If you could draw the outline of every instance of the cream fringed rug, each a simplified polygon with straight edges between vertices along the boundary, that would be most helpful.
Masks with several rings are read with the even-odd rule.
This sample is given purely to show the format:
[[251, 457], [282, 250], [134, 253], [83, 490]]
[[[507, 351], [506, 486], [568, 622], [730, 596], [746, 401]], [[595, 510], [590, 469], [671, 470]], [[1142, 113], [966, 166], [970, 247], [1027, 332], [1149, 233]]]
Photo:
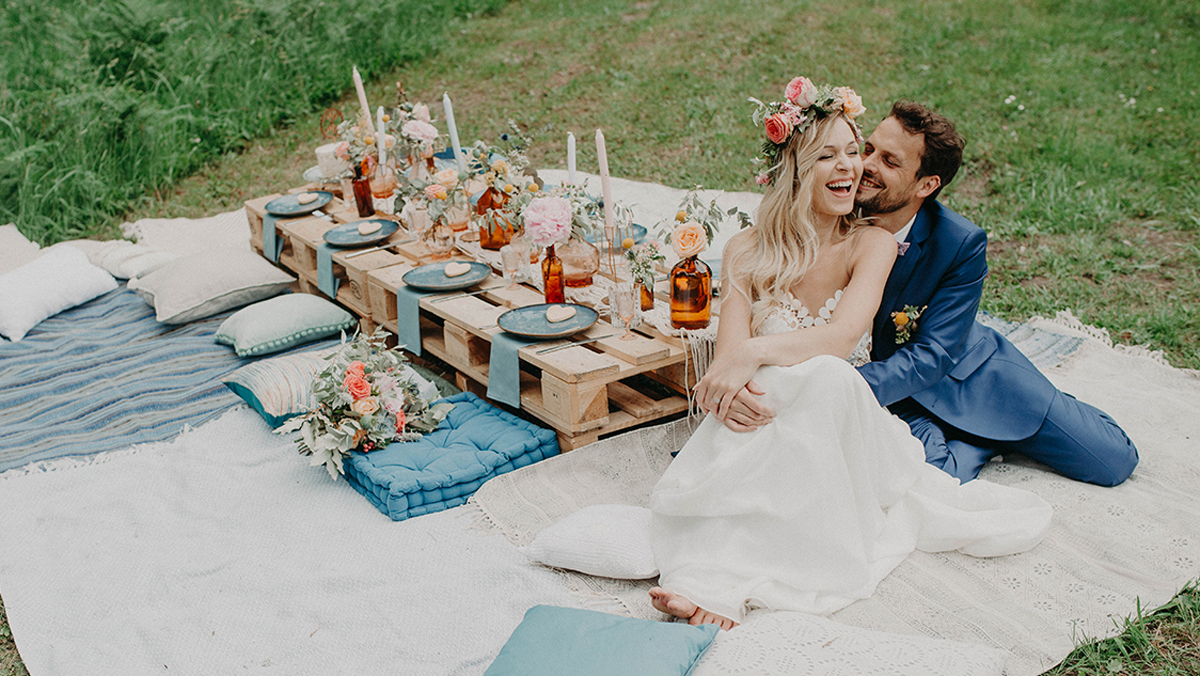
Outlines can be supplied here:
[[[1166, 603], [1185, 583], [1200, 576], [1200, 388], [1198, 373], [1169, 368], [1159, 356], [1139, 350], [1114, 350], [1102, 332], [1086, 329], [1066, 313], [1056, 321], [1036, 320], [1006, 331], [1059, 388], [1110, 413], [1135, 440], [1142, 459], [1132, 479], [1117, 488], [1102, 488], [1067, 480], [1021, 459], [987, 465], [982, 478], [1035, 491], [1055, 507], [1054, 525], [1044, 543], [1027, 553], [995, 559], [977, 559], [959, 554], [914, 553], [878, 587], [873, 597], [833, 614], [832, 619], [859, 630], [878, 630], [892, 634], [947, 639], [1007, 652], [1007, 673], [1018, 676], [1039, 674], [1063, 659], [1080, 640], [1116, 635], [1120, 618]], [[584, 505], [602, 503], [646, 504], [650, 488], [691, 431], [686, 420], [607, 440], [488, 482], [474, 497], [493, 527], [518, 544], [526, 543], [543, 528]], [[696, 674], [731, 673], [744, 664], [746, 639], [735, 640], [740, 632], [753, 636], [761, 654], [776, 655], [776, 664], [808, 664], [814, 654], [795, 638], [806, 635], [815, 619], [794, 614], [752, 613], [744, 626], [720, 637]], [[650, 583], [631, 583], [562, 572], [566, 584], [579, 594], [609, 603], [614, 610], [646, 618], [659, 617], [645, 595]], [[1063, 364], [1048, 366], [1066, 346], [1073, 353]]]

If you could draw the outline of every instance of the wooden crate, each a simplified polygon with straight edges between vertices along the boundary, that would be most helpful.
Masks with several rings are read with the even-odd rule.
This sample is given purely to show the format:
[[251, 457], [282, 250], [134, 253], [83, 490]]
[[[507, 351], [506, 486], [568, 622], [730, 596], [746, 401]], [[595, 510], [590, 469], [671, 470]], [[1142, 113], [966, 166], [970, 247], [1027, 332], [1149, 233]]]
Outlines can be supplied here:
[[[596, 441], [599, 437], [686, 411], [685, 381], [680, 378], [684, 349], [674, 342], [640, 334], [635, 341], [619, 340], [620, 330], [603, 321], [573, 337], [536, 344], [521, 349], [521, 409], [557, 430], [561, 447], [566, 451]], [[509, 309], [543, 302], [541, 294], [528, 286], [510, 290], [502, 278], [493, 275], [471, 291], [491, 287], [483, 293], [465, 296], [455, 292], [421, 299], [422, 349], [457, 369], [461, 388], [484, 394], [488, 377], [491, 337], [500, 331], [496, 319]], [[408, 263], [371, 270], [367, 276], [374, 321], [389, 331], [397, 330], [395, 290], [403, 284], [402, 275], [413, 267]], [[669, 383], [676, 392], [667, 395], [646, 386], [642, 375]], [[576, 345], [552, 351], [545, 350], [589, 338], [600, 339], [587, 345]]]

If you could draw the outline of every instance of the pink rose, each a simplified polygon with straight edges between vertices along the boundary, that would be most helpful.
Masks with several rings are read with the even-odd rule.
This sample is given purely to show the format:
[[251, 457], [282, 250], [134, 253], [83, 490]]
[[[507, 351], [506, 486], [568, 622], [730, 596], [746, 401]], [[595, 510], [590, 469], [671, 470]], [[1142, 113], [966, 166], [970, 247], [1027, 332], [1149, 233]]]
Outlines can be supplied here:
[[347, 374], [343, 383], [345, 388], [355, 401], [369, 396], [371, 391], [371, 384], [364, 378], [355, 374]]
[[756, 183], [759, 185], [767, 185], [770, 181], [770, 176], [766, 173], [759, 173], [755, 178]]
[[431, 143], [437, 140], [439, 134], [437, 129], [427, 121], [423, 121], [419, 119], [410, 120], [402, 124], [401, 129], [402, 134], [410, 138], [422, 141], [427, 143]]
[[335, 156], [344, 161], [350, 161], [349, 150], [349, 146], [347, 142], [340, 142], [335, 149]]
[[809, 107], [815, 103], [816, 93], [816, 88], [807, 77], [797, 77], [790, 81], [786, 88], [786, 98], [801, 108]]
[[772, 143], [781, 144], [785, 142], [792, 130], [792, 125], [784, 115], [778, 113], [768, 116], [764, 121], [764, 125], [767, 137]]
[[441, 199], [446, 199], [448, 195], [447, 189], [443, 186], [439, 184], [430, 184], [423, 189], [428, 200]]
[[697, 221], [687, 221], [676, 227], [672, 235], [671, 243], [677, 255], [681, 258], [694, 256], [707, 249], [707, 235], [703, 227]]
[[443, 186], [448, 189], [455, 187], [459, 182], [457, 169], [453, 168], [447, 168], [436, 173], [433, 177], [434, 182]]
[[373, 414], [379, 409], [378, 401], [373, 397], [365, 397], [354, 401], [351, 406], [351, 410], [362, 416]]
[[365, 363], [356, 360], [351, 362], [348, 366], [346, 372], [348, 374], [353, 374], [361, 377], [365, 377]]
[[785, 117], [792, 125], [794, 127], [800, 126], [806, 119], [801, 108], [788, 104], [784, 104], [782, 113]]
[[431, 118], [429, 108], [426, 104], [420, 103], [413, 107], [412, 115], [416, 120], [428, 123], [431, 122]]
[[866, 110], [862, 103], [861, 97], [854, 92], [854, 90], [848, 87], [839, 87], [835, 91], [843, 103], [843, 112], [852, 120], [862, 114]]
[[549, 246], [564, 240], [570, 235], [573, 215], [570, 201], [560, 197], [543, 197], [532, 200], [524, 211], [525, 229], [532, 242], [539, 246]]

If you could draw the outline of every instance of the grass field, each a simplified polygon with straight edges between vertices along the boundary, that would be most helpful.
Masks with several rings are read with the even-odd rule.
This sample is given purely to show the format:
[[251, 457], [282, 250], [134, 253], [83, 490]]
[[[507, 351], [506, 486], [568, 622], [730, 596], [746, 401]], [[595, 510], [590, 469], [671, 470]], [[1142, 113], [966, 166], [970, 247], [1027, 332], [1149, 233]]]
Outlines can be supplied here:
[[[613, 174], [626, 178], [736, 190], [753, 190], [749, 160], [760, 141], [745, 97], [776, 98], [794, 74], [855, 87], [864, 98], [868, 131], [884, 116], [892, 99], [906, 97], [929, 103], [955, 120], [968, 140], [965, 167], [943, 199], [989, 231], [991, 272], [983, 308], [1012, 321], [1069, 308], [1085, 322], [1107, 328], [1117, 342], [1163, 349], [1173, 365], [1200, 369], [1200, 136], [1193, 127], [1200, 116], [1200, 5], [1160, 0], [1025, 0], [1018, 2], [786, 2], [597, 0], [584, 3], [519, 0], [486, 17], [455, 23], [452, 31], [416, 42], [429, 57], [381, 73], [367, 88], [372, 102], [388, 101], [398, 79], [415, 97], [432, 103], [449, 90], [463, 137], [493, 140], [512, 117], [534, 136], [534, 166], [563, 166], [567, 131], [587, 140], [597, 126], [605, 129]], [[297, 184], [301, 170], [312, 165], [320, 109], [329, 97], [346, 93], [348, 68], [325, 61], [302, 65], [306, 78], [331, 77], [328, 91], [283, 114], [268, 114], [193, 161], [140, 158], [139, 162], [176, 168], [88, 214], [45, 208], [38, 217], [15, 216], [24, 231], [47, 243], [83, 232], [109, 236], [123, 219], [153, 216], [199, 216], [239, 207], [243, 200]], [[1200, 595], [1193, 588], [1155, 616], [1133, 619], [1119, 638], [1082, 647], [1052, 674], [1179, 674], [1200, 672]], [[26, 167], [24, 157], [0, 145], [0, 199], [13, 167]], [[32, 203], [54, 205], [53, 184], [31, 183]], [[594, 153], [581, 141], [579, 168], [595, 172]], [[253, 96], [242, 87], [230, 101], [254, 99], [269, 81], [257, 77]], [[231, 36], [219, 44], [237, 54], [241, 47]], [[0, 208], [27, 207], [1, 198]]]

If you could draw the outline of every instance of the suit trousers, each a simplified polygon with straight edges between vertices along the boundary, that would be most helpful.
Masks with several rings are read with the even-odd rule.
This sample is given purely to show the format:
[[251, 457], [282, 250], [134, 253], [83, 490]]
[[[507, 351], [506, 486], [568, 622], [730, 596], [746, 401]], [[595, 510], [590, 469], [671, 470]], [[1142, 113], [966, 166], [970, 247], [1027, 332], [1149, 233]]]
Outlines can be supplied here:
[[963, 431], [940, 419], [912, 399], [902, 400], [888, 409], [909, 424], [913, 434], [925, 444], [927, 462], [966, 482], [976, 478], [983, 465], [997, 455], [1022, 454], [1046, 465], [1063, 475], [1072, 479], [1104, 486], [1114, 486], [1126, 481], [1138, 463], [1138, 452], [1131, 440], [1108, 414], [1059, 390], [1054, 397], [1041, 428], [1031, 437], [1014, 441], [1001, 441], [982, 438]]

